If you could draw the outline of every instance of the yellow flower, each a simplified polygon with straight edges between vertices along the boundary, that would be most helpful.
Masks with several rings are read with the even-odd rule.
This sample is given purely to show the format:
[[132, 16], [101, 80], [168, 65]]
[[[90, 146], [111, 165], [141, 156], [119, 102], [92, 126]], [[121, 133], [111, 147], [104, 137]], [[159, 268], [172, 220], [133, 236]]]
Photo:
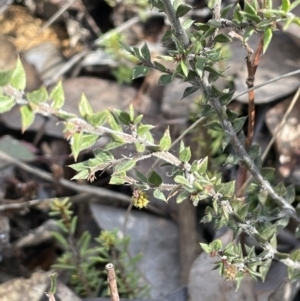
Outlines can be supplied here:
[[132, 197], [132, 201], [134, 206], [140, 209], [145, 208], [149, 202], [148, 198], [145, 192], [144, 191], [140, 191], [136, 189], [135, 190]]

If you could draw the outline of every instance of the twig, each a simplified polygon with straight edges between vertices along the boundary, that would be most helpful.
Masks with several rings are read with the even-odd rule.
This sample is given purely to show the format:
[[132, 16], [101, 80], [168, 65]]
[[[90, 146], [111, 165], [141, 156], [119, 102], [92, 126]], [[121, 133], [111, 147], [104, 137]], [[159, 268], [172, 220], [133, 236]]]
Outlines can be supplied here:
[[[61, 200], [65, 199], [65, 197], [61, 198], [55, 198], [37, 199], [28, 201], [18, 200], [14, 200], [0, 199], [0, 203], [2, 203], [2, 205], [0, 205], [0, 212], [8, 210], [14, 210], [27, 208], [35, 206], [39, 208], [46, 208], [47, 205], [52, 202], [58, 199], [62, 199]], [[92, 195], [89, 193], [82, 193], [77, 195], [71, 196], [69, 198], [72, 203], [77, 203], [82, 201], [86, 201], [88, 199], [90, 203], [91, 201], [90, 196]]]
[[[199, 77], [194, 80], [194, 84], [199, 86], [204, 92], [207, 96], [209, 102], [213, 108], [218, 117], [225, 132], [226, 132], [230, 139], [231, 144], [237, 155], [246, 166], [250, 172], [262, 188], [266, 190], [270, 196], [282, 210], [298, 223], [300, 223], [300, 220], [293, 206], [287, 202], [284, 198], [278, 195], [268, 181], [263, 178], [263, 177], [251, 158], [246, 151], [239, 140], [233, 127], [231, 123], [228, 119], [226, 114], [218, 98], [213, 96], [212, 91], [211, 85], [206, 78], [199, 78]], [[163, 4], [167, 3], [172, 8], [170, 13], [167, 9], [165, 12], [169, 19], [171, 23], [175, 22], [178, 27], [177, 32], [182, 34], [184, 30], [178, 20], [176, 22], [172, 19], [177, 19], [175, 12], [171, 4], [170, 0], [162, 0]]]
[[[272, 146], [275, 141], [276, 137], [280, 131], [282, 127], [285, 123], [287, 118], [291, 112], [300, 96], [300, 85], [290, 104], [281, 121], [279, 125], [276, 129], [274, 133], [272, 138], [268, 144], [262, 155], [262, 162], [264, 162], [266, 158], [266, 157], [270, 150]], [[239, 189], [244, 190], [251, 181], [253, 178], [251, 175], [245, 182], [241, 188]]]
[[203, 78], [203, 87], [206, 91], [210, 97], [208, 99], [218, 116], [223, 128], [229, 137], [231, 144], [237, 155], [245, 165], [254, 178], [258, 182], [261, 187], [267, 191], [270, 196], [282, 210], [286, 212], [290, 217], [298, 223], [300, 223], [300, 220], [293, 206], [287, 202], [284, 198], [278, 195], [268, 181], [264, 179], [259, 170], [255, 164], [242, 145], [237, 136], [235, 131], [227, 117], [218, 98], [211, 96], [211, 87], [207, 80]]
[[78, 185], [78, 183], [74, 183], [68, 180], [64, 179], [54, 179], [52, 175], [49, 173], [39, 169], [26, 164], [17, 159], [16, 159], [1, 151], [0, 152], [0, 158], [10, 162], [26, 171], [46, 180], [52, 182], [56, 181], [63, 186], [78, 192], [85, 192], [93, 194], [99, 196], [113, 199], [127, 203], [131, 202], [131, 198], [120, 193], [115, 192], [102, 188], [97, 187], [97, 188], [87, 185]]
[[48, 21], [44, 23], [44, 24], [40, 29], [38, 33], [40, 33], [47, 28], [52, 24], [68, 9], [76, 0], [70, 0], [62, 6]]
[[[205, 120], [205, 117], [202, 117], [198, 119], [185, 130], [184, 131], [184, 132], [173, 141], [170, 148], [173, 148], [176, 144], [182, 140], [184, 136], [185, 136], [200, 123], [204, 120]], [[157, 159], [150, 168], [147, 174], [148, 175], [150, 174], [151, 170], [153, 170], [156, 165], [157, 165], [160, 160], [161, 159]]]
[[[61, 179], [56, 179], [49, 173], [39, 169], [26, 164], [17, 159], [11, 157], [7, 154], [1, 151], [0, 152], [0, 158], [9, 162], [28, 172], [46, 180], [51, 182], [58, 183], [63, 186], [77, 192], [85, 193], [94, 195], [103, 198], [110, 199], [113, 201], [119, 201], [127, 204], [131, 203], [131, 197], [125, 195], [117, 192], [111, 191], [107, 189], [99, 187], [94, 187], [90, 185], [80, 185], [77, 183], [72, 182], [66, 179], [60, 178]], [[154, 206], [149, 205], [147, 207], [148, 210], [154, 213], [161, 215], [165, 215], [163, 212]], [[31, 205], [35, 205], [38, 203], [34, 200]]]
[[[252, 88], [254, 86], [255, 76], [260, 60], [261, 55], [263, 51], [263, 37], [261, 37], [260, 41], [253, 57], [253, 51], [247, 44], [243, 42], [243, 38], [235, 32], [231, 32], [230, 35], [233, 37], [237, 38], [242, 41], [243, 45], [247, 51], [246, 63], [248, 75], [246, 82], [248, 89]], [[255, 117], [255, 93], [253, 89], [248, 92], [248, 123], [247, 136], [245, 144], [245, 148], [247, 149], [251, 146], [254, 133]], [[244, 192], [241, 188], [247, 179], [247, 168], [244, 166], [239, 166], [238, 175], [236, 183], [237, 196], [240, 197], [242, 196]]]
[[189, 46], [190, 42], [187, 35], [180, 22], [176, 15], [176, 13], [170, 0], [162, 0], [161, 2], [163, 3], [164, 9], [165, 12], [168, 17], [169, 20], [175, 36], [182, 44], [186, 49]]
[[252, 88], [246, 90], [242, 92], [235, 96], [234, 95], [234, 99], [238, 99], [241, 96], [248, 93], [250, 91], [258, 89], [269, 84], [277, 81], [284, 78], [299, 74], [300, 73], [300, 69], [297, 69], [297, 70], [281, 75], [270, 80], [264, 82], [264, 83], [257, 85]]
[[114, 267], [115, 266], [111, 263], [107, 263], [105, 267], [107, 272], [109, 288], [110, 289], [111, 301], [118, 301], [120, 300], [119, 297], [116, 278]]

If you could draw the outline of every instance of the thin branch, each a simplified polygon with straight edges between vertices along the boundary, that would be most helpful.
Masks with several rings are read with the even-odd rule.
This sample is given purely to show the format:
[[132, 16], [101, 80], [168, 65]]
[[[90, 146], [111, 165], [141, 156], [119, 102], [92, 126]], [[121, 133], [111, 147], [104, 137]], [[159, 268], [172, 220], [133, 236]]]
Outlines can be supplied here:
[[97, 196], [106, 198], [113, 199], [127, 203], [132, 202], [130, 197], [117, 192], [111, 191], [107, 189], [98, 187], [94, 187], [89, 185], [79, 185], [78, 183], [74, 183], [68, 180], [62, 178], [56, 179], [49, 173], [39, 169], [31, 166], [16, 159], [1, 151], [0, 152], [0, 158], [9, 162], [28, 172], [46, 180], [51, 182], [58, 183], [63, 186], [77, 192], [83, 192], [90, 193]]
[[234, 96], [233, 99], [237, 99], [241, 96], [248, 93], [250, 91], [258, 89], [269, 84], [277, 81], [281, 79], [286, 78], [291, 76], [296, 75], [300, 73], [300, 69], [297, 69], [297, 70], [281, 75], [270, 80], [264, 82], [264, 83], [257, 85], [252, 88], [246, 90], [242, 92], [237, 95]]
[[179, 19], [176, 15], [176, 13], [170, 0], [161, 0], [162, 4], [163, 2], [164, 10], [165, 12], [168, 17], [170, 23], [173, 30], [174, 34], [176, 37], [182, 44], [187, 49], [190, 43], [189, 39], [186, 33], [181, 24]]
[[118, 301], [120, 300], [118, 290], [116, 276], [114, 268], [114, 266], [112, 263], [108, 263], [105, 267], [107, 272], [108, 281], [110, 292], [111, 297], [111, 301]]
[[293, 206], [289, 203], [282, 197], [277, 194], [271, 185], [268, 181], [264, 179], [259, 170], [252, 160], [239, 140], [233, 127], [230, 121], [228, 120], [226, 115], [218, 98], [212, 96], [211, 91], [211, 87], [207, 80], [203, 78], [203, 83], [200, 83], [203, 87], [208, 96], [208, 100], [214, 109], [218, 116], [223, 128], [230, 139], [231, 145], [240, 159], [247, 168], [254, 178], [262, 188], [266, 190], [270, 196], [282, 210], [286, 212], [292, 219], [299, 223], [300, 223], [300, 220]]
[[[266, 158], [266, 157], [270, 150], [278, 134], [282, 128], [282, 127], [285, 123], [287, 119], [287, 118], [293, 109], [295, 105], [299, 98], [300, 94], [300, 85], [299, 87], [291, 102], [282, 119], [279, 125], [276, 129], [274, 133], [272, 138], [268, 144], [262, 155], [262, 162], [264, 162]], [[251, 175], [245, 182], [241, 188], [240, 189], [240, 190], [244, 190], [251, 181], [253, 178]]]
[[[228, 119], [226, 114], [218, 98], [214, 97], [212, 93], [212, 89], [211, 85], [206, 78], [199, 78], [199, 77], [195, 79], [196, 84], [203, 90], [209, 102], [214, 109], [220, 121], [223, 128], [229, 137], [231, 144], [237, 155], [240, 159], [245, 165], [256, 180], [262, 188], [266, 190], [270, 196], [282, 210], [286, 212], [292, 219], [300, 223], [300, 220], [293, 206], [287, 202], [284, 198], [278, 195], [268, 181], [263, 178], [259, 170], [256, 166], [253, 161], [244, 148], [239, 140], [233, 127], [231, 123]], [[162, 0], [164, 4], [168, 4], [169, 9], [171, 6], [171, 11], [165, 9], [165, 12], [169, 19], [171, 24], [176, 23], [180, 28], [179, 32], [183, 30], [179, 21], [178, 20], [175, 22], [176, 14], [169, 0]], [[177, 38], [179, 39], [179, 35]]]

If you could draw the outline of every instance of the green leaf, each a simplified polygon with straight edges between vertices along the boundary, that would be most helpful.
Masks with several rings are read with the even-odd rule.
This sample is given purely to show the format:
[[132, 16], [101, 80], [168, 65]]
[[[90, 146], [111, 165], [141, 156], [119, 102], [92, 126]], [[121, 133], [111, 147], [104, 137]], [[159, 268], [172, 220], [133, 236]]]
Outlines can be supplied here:
[[61, 233], [57, 232], [51, 232], [52, 236], [67, 250], [69, 249], [69, 244], [65, 238], [66, 237], [63, 237]]
[[184, 29], [185, 30], [189, 29], [193, 24], [193, 23], [196, 21], [192, 19], [188, 19], [184, 21], [182, 25], [182, 26]]
[[184, 162], [188, 162], [190, 160], [191, 156], [191, 152], [190, 147], [187, 147], [185, 148], [181, 151], [179, 155], [179, 159]]
[[133, 104], [131, 103], [129, 107], [129, 110], [130, 122], [133, 123], [135, 115], [134, 108]]
[[286, 192], [285, 197], [286, 201], [290, 203], [291, 205], [295, 200], [296, 195], [295, 193], [295, 189], [294, 185], [289, 185], [291, 186], [286, 187]]
[[10, 111], [14, 106], [15, 104], [15, 100], [13, 98], [3, 95], [0, 94], [0, 114], [3, 113]]
[[84, 133], [82, 137], [82, 140], [81, 147], [80, 151], [85, 149], [89, 148], [95, 144], [99, 137], [98, 135], [94, 134], [90, 134]]
[[79, 104], [79, 111], [82, 117], [86, 117], [86, 115], [88, 115], [93, 114], [93, 110], [89, 102], [84, 94], [82, 94]]
[[132, 49], [126, 44], [121, 41], [119, 41], [120, 45], [128, 52], [133, 55], [134, 55], [134, 53]]
[[252, 14], [247, 13], [243, 11], [240, 11], [240, 14], [247, 18], [247, 19], [256, 23], [258, 23], [263, 19], [260, 16]]
[[273, 33], [271, 28], [270, 27], [268, 28], [264, 31], [263, 44], [263, 53], [265, 53], [271, 41]]
[[132, 79], [136, 79], [137, 78], [146, 76], [149, 71], [149, 68], [144, 66], [136, 66], [135, 68], [134, 66], [133, 72]]
[[[297, 250], [291, 253], [290, 258], [291, 259], [296, 262], [300, 262], [300, 249]], [[289, 279], [293, 279], [295, 271], [299, 273], [299, 269], [298, 271], [294, 269], [291, 267], [289, 267], [288, 270], [288, 277]]]
[[121, 132], [122, 132], [122, 128], [119, 124], [118, 120], [115, 118], [114, 114], [111, 113], [113, 112], [108, 111], [107, 114], [107, 121], [111, 128], [116, 131]]
[[93, 150], [95, 157], [100, 158], [102, 162], [109, 162], [115, 159], [114, 158], [114, 157], [112, 153], [108, 151], [106, 151], [100, 148], [97, 148]]
[[26, 85], [26, 74], [22, 64], [20, 58], [18, 58], [15, 69], [13, 71], [10, 80], [10, 84], [15, 88], [21, 91], [22, 91], [25, 89]]
[[229, 164], [235, 165], [239, 164], [240, 160], [240, 158], [234, 153], [230, 153], [226, 159], [224, 163], [224, 165]]
[[172, 76], [169, 74], [165, 74], [161, 75], [158, 81], [158, 85], [166, 85], [170, 83], [171, 81], [172, 83]]
[[75, 162], [76, 162], [79, 154], [80, 153], [83, 140], [83, 133], [84, 132], [74, 133], [71, 145], [72, 154], [73, 154]]
[[211, 122], [207, 124], [203, 125], [206, 127], [210, 129], [215, 131], [219, 131], [223, 132], [223, 129], [220, 123], [218, 122], [220, 121], [214, 121], [212, 122]]
[[29, 105], [23, 105], [25, 106], [21, 106], [20, 109], [22, 124], [22, 133], [24, 133], [27, 128], [33, 123], [35, 116], [34, 112], [32, 110]]
[[89, 177], [89, 172], [86, 168], [86, 170], [83, 170], [76, 174], [71, 180], [87, 179], [88, 175]]
[[151, 57], [149, 49], [146, 42], [145, 44], [144, 42], [144, 44], [141, 49], [141, 53], [145, 60], [150, 61]]
[[202, 159], [198, 161], [197, 172], [201, 175], [202, 175], [206, 172], [208, 165], [208, 158], [207, 156]]
[[206, 62], [203, 58], [198, 58], [196, 62], [195, 67], [196, 70], [195, 70], [200, 77], [204, 76], [203, 75], [204, 69]]
[[230, 12], [233, 7], [234, 4], [231, 4], [225, 7], [221, 10], [221, 18], [226, 18], [228, 13]]
[[123, 142], [111, 141], [105, 145], [104, 150], [108, 151], [109, 150], [115, 149], [119, 147], [124, 145], [124, 143]]
[[213, 241], [209, 244], [209, 245], [213, 251], [218, 251], [222, 250], [222, 244], [221, 240], [217, 239]]
[[235, 181], [231, 181], [226, 183], [221, 184], [218, 190], [218, 192], [219, 192], [225, 196], [226, 197], [232, 197], [234, 195], [235, 187]]
[[210, 254], [213, 250], [211, 246], [211, 245], [206, 244], [204, 243], [200, 243], [200, 245], [204, 252]]
[[133, 122], [135, 125], [139, 123], [140, 123], [140, 122], [143, 118], [143, 114], [138, 115], [136, 118], [135, 118]]
[[118, 117], [121, 122], [125, 125], [130, 125], [130, 116], [127, 112], [121, 111], [118, 113]]
[[13, 73], [14, 70], [12, 69], [13, 70], [3, 71], [0, 70], [0, 87], [3, 86], [4, 86], [10, 83], [11, 77]]
[[180, 4], [177, 9], [176, 12], [176, 17], [179, 18], [183, 16], [187, 13], [192, 9], [192, 7], [186, 4]]
[[291, 11], [299, 5], [300, 5], [300, 0], [295, 0], [297, 1], [293, 1], [289, 8], [289, 11]]
[[261, 236], [267, 240], [269, 240], [276, 232], [277, 228], [276, 224], [271, 224], [273, 225], [269, 225], [264, 228], [260, 231]]
[[45, 87], [41, 87], [40, 89], [27, 93], [26, 96], [29, 102], [36, 103], [34, 104], [39, 104], [46, 101], [48, 98], [48, 93]]
[[189, 95], [194, 93], [200, 88], [196, 86], [189, 86], [191, 87], [187, 87], [184, 92], [182, 98], [183, 99]]
[[144, 135], [145, 134], [151, 130], [152, 129], [156, 127], [152, 125], [148, 125], [148, 124], [146, 125], [140, 125], [137, 130], [137, 133], [138, 137], [143, 137]]
[[179, 175], [177, 175], [174, 179], [175, 183], [182, 184], [180, 185], [185, 185], [189, 187], [191, 187], [191, 185], [189, 181], [183, 176]]
[[249, 1], [245, 1], [244, 4], [244, 11], [249, 14], [252, 15], [257, 15], [257, 12], [255, 8], [251, 5]]
[[114, 171], [118, 173], [125, 172], [130, 170], [134, 168], [136, 164], [137, 161], [134, 159], [128, 159], [130, 160], [123, 161], [119, 163], [114, 166]]
[[248, 150], [248, 153], [249, 155], [252, 159], [253, 160], [257, 158], [259, 156], [260, 152], [260, 146], [257, 144], [252, 144]]
[[85, 253], [89, 247], [91, 239], [91, 236], [86, 230], [81, 236], [78, 242], [79, 247], [79, 251], [81, 256], [85, 254]]
[[145, 150], [145, 145], [140, 143], [134, 143], [135, 148], [138, 153], [143, 153]]
[[157, 186], [161, 185], [163, 181], [161, 176], [153, 170], [147, 180], [147, 182], [151, 185], [153, 185], [157, 187]]
[[165, 72], [167, 69], [164, 65], [156, 61], [153, 62], [153, 63], [158, 70], [162, 72]]
[[275, 172], [275, 168], [267, 167], [265, 167], [261, 169], [261, 173], [264, 178], [268, 180], [270, 180], [273, 176]]
[[97, 113], [91, 114], [86, 115], [86, 119], [92, 126], [97, 127], [102, 126], [107, 120], [108, 113], [107, 110]]
[[165, 196], [163, 192], [159, 189], [155, 189], [153, 193], [153, 195], [155, 198], [166, 202], [167, 201]]
[[216, 36], [215, 41], [219, 43], [227, 43], [232, 41], [232, 39], [228, 36], [224, 34], [220, 34]]
[[136, 177], [139, 178], [137, 179], [143, 183], [147, 183], [148, 181], [147, 177], [144, 175], [144, 173], [139, 172], [141, 171], [135, 170]]
[[234, 120], [232, 124], [235, 131], [236, 132], [240, 132], [242, 129], [244, 125], [247, 118], [247, 116], [243, 117], [241, 117]]
[[121, 185], [125, 184], [125, 180], [124, 175], [121, 175], [117, 173], [118, 174], [113, 174], [110, 179], [109, 184], [114, 185]]
[[179, 204], [183, 202], [185, 200], [190, 196], [190, 193], [187, 191], [185, 190], [181, 192], [176, 198], [176, 203]]
[[188, 68], [186, 62], [183, 60], [181, 60], [180, 63], [181, 69], [185, 77], [189, 76], [188, 75]]
[[254, 28], [250, 27], [248, 27], [247, 29], [246, 27], [243, 37], [243, 42], [246, 43], [251, 36], [252, 36], [255, 31]]
[[262, 205], [265, 205], [268, 197], [268, 193], [267, 191], [263, 189], [264, 190], [260, 190], [257, 195], [258, 199]]
[[239, 115], [240, 114], [234, 111], [232, 111], [228, 109], [226, 111], [227, 116], [229, 121], [232, 122], [237, 119], [237, 118]]
[[64, 105], [65, 97], [63, 88], [62, 83], [60, 80], [52, 90], [49, 98], [53, 100], [51, 106], [56, 109], [62, 109], [60, 108]]
[[140, 48], [133, 46], [133, 49], [132, 47], [135, 56], [141, 61], [143, 61], [143, 58], [140, 52]]
[[169, 126], [165, 131], [163, 136], [160, 140], [159, 145], [162, 151], [168, 151], [171, 146], [172, 141], [171, 140], [169, 129]]
[[83, 170], [88, 169], [89, 165], [88, 166], [88, 161], [84, 161], [84, 162], [77, 163], [69, 165], [69, 167], [78, 172], [82, 171]]

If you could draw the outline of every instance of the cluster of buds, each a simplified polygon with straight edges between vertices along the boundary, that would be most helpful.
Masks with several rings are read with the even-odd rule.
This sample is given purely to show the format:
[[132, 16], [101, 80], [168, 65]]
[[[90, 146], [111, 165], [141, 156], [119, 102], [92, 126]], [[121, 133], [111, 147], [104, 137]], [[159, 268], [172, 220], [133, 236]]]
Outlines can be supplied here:
[[143, 191], [139, 191], [136, 187], [133, 193], [132, 200], [134, 206], [140, 209], [144, 208], [148, 205], [149, 201], [147, 196], [145, 192]]
[[226, 279], [229, 280], [235, 280], [238, 272], [238, 268], [234, 265], [227, 263], [225, 266], [224, 270], [224, 274], [223, 274]]

